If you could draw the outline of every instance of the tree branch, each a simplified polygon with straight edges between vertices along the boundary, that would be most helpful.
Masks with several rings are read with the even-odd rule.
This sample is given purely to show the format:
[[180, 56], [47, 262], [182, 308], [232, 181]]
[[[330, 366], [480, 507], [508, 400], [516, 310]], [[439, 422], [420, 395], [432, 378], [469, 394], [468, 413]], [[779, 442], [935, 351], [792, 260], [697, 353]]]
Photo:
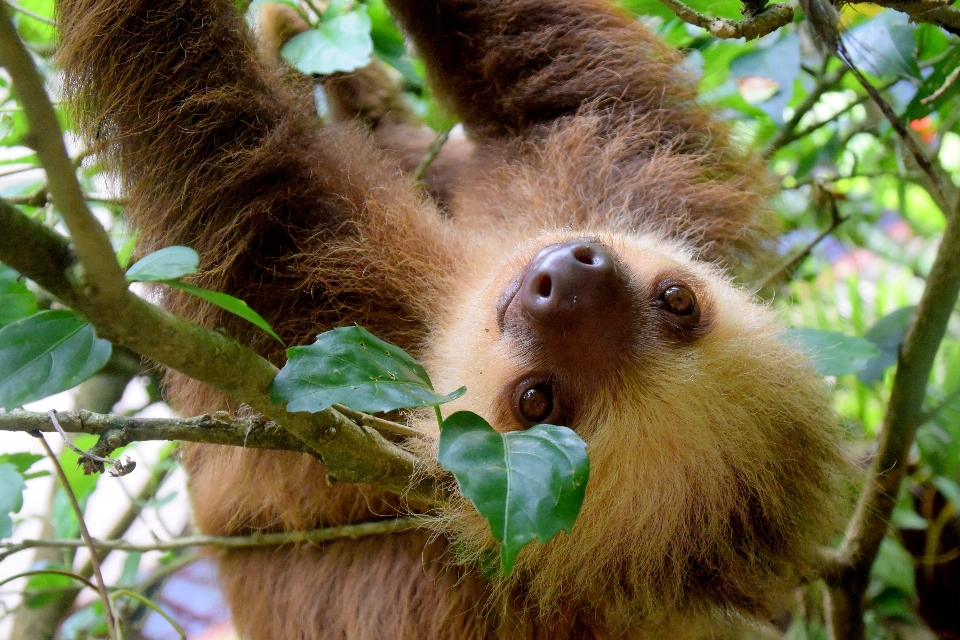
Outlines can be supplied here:
[[742, 38], [749, 40], [764, 36], [790, 23], [793, 18], [793, 10], [789, 5], [782, 3], [770, 5], [757, 15], [736, 21], [725, 18], [707, 16], [698, 12], [679, 0], [660, 0], [660, 2], [672, 10], [682, 21], [705, 29], [713, 36], [724, 39]]
[[832, 632], [834, 638], [854, 639], [863, 638], [862, 601], [869, 578], [870, 569], [887, 529], [901, 483], [907, 471], [907, 458], [918, 427], [924, 420], [923, 402], [932, 365], [960, 291], [960, 212], [953, 211], [948, 214], [947, 226], [916, 312], [915, 320], [905, 336], [900, 352], [890, 398], [878, 439], [878, 449], [869, 467], [865, 484], [843, 542], [825, 576], [830, 587]]
[[419, 502], [431, 502], [436, 490], [434, 484], [425, 479], [416, 486], [407, 486], [419, 464], [415, 456], [383, 438], [372, 428], [356, 424], [332, 408], [319, 413], [290, 413], [270, 399], [269, 385], [278, 371], [272, 364], [226, 335], [200, 327], [148, 303], [127, 290], [116, 296], [87, 296], [88, 289], [77, 290], [66, 275], [72, 264], [72, 254], [65, 238], [26, 216], [13, 206], [0, 200], [0, 260], [34, 281], [87, 318], [102, 337], [214, 387], [273, 420], [301, 440], [325, 462], [332, 477], [344, 482], [365, 482], [409, 497]]
[[[64, 431], [71, 433], [86, 433], [101, 436], [95, 448], [101, 456], [133, 442], [146, 441], [181, 441], [311, 453], [309, 447], [274, 423], [257, 416], [231, 420], [225, 412], [182, 419], [134, 418], [81, 411], [77, 413], [57, 413], [57, 418]], [[0, 414], [0, 432], [56, 432], [46, 413], [20, 411]]]
[[847, 0], [846, 4], [855, 4], [867, 2], [906, 13], [910, 17], [912, 22], [922, 22], [941, 26], [955, 34], [960, 33], [960, 10], [956, 9], [949, 0]]

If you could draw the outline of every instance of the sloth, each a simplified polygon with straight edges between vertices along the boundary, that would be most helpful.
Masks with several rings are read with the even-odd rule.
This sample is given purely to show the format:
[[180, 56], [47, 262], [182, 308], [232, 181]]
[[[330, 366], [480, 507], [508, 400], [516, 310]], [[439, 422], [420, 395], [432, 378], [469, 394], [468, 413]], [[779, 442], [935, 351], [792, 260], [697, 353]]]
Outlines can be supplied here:
[[[454, 496], [436, 509], [432, 528], [310, 545], [226, 551], [218, 556], [222, 583], [239, 635], [250, 640], [738, 637], [775, 613], [783, 596], [818, 571], [818, 553], [843, 522], [848, 461], [824, 385], [802, 353], [785, 340], [774, 313], [737, 285], [768, 264], [775, 231], [763, 165], [697, 99], [676, 54], [631, 17], [601, 0], [388, 0], [388, 6], [424, 62], [434, 95], [462, 122], [466, 137], [442, 151], [423, 190], [408, 174], [429, 140], [395, 101], [382, 114], [362, 109], [361, 73], [325, 81], [332, 115], [319, 122], [309, 82], [262, 56], [232, 0], [61, 0], [59, 58], [80, 133], [119, 176], [142, 252], [185, 243], [203, 256], [197, 285], [238, 296], [267, 318], [287, 344], [307, 344], [321, 331], [356, 322], [421, 359], [438, 390], [469, 389], [449, 410], [475, 410], [503, 433], [547, 422], [573, 428], [587, 443], [592, 467], [582, 511], [571, 532], [523, 549], [509, 578], [485, 568], [496, 541], [468, 501]], [[373, 486], [327, 482], [323, 462], [304, 454], [193, 444], [184, 453], [196, 523], [204, 532], [225, 535], [307, 529], [395, 517], [416, 507]], [[164, 306], [197, 323], [227, 332], [281, 366], [283, 349], [257, 328], [191, 297], [160, 291]], [[174, 373], [167, 380], [166, 397], [184, 415], [245, 408], [213, 389]], [[425, 435], [404, 444], [430, 458], [438, 428], [415, 414], [408, 419]]]

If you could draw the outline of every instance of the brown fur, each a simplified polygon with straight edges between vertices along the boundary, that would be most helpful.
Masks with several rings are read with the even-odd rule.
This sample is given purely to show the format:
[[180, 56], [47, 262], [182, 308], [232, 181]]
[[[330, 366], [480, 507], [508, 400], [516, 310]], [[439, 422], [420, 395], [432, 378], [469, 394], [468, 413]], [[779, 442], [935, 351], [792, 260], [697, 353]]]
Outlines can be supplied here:
[[[321, 330], [356, 322], [422, 357], [439, 390], [466, 384], [470, 392], [456, 404], [483, 414], [501, 431], [522, 428], [512, 416], [505, 385], [542, 365], [540, 354], [500, 333], [495, 310], [504, 289], [539, 249], [556, 242], [592, 235], [613, 251], [630, 277], [632, 337], [614, 366], [551, 370], [572, 408], [568, 422], [590, 445], [592, 476], [582, 514], [572, 534], [523, 550], [512, 578], [487, 581], [475, 567], [494, 542], [468, 503], [456, 499], [441, 510], [433, 538], [419, 531], [321, 546], [226, 552], [219, 563], [237, 627], [249, 639], [726, 637], [743, 633], [742, 616], [767, 616], [773, 596], [815, 572], [817, 548], [836, 530], [845, 461], [824, 388], [802, 356], [781, 342], [773, 315], [731, 284], [719, 268], [741, 270], [762, 262], [771, 227], [761, 164], [699, 106], [672, 53], [634, 21], [597, 0], [394, 0], [390, 6], [425, 58], [436, 93], [460, 116], [476, 149], [461, 156], [447, 217], [417, 194], [395, 159], [349, 122], [317, 127], [306, 87], [259, 56], [230, 0], [61, 0], [61, 58], [83, 135], [103, 140], [128, 192], [130, 221], [141, 229], [141, 251], [187, 243], [203, 256], [197, 284], [241, 297], [268, 319], [288, 344], [306, 344]], [[326, 483], [323, 464], [299, 454], [194, 445], [186, 453], [197, 522], [211, 534], [307, 528], [390, 516], [404, 510], [399, 500], [371, 487]], [[241, 320], [176, 292], [165, 292], [164, 305], [205, 326], [222, 328], [280, 365], [281, 347]], [[656, 283], [666, 276], [682, 279], [695, 291], [704, 315], [696, 335], [671, 334], [656, 304]], [[242, 408], [192, 380], [173, 376], [167, 397], [184, 414]], [[430, 452], [430, 439], [410, 445]]]

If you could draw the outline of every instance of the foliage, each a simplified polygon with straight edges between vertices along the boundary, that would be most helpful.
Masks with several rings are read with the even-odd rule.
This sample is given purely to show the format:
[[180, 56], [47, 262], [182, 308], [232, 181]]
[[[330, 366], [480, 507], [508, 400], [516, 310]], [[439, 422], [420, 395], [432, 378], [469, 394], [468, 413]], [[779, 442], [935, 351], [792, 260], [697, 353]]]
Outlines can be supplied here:
[[[623, 0], [624, 6], [682, 52], [684, 69], [696, 80], [702, 101], [727, 117], [741, 142], [762, 152], [783, 190], [774, 204], [783, 223], [778, 249], [785, 259], [803, 250], [830, 221], [833, 207], [844, 222], [818, 244], [774, 296], [772, 303], [810, 351], [832, 391], [838, 413], [864, 458], [873, 448], [891, 393], [897, 354], [908, 330], [946, 220], [950, 215], [892, 128], [851, 73], [812, 44], [803, 17], [755, 42], [722, 40], [685, 24], [657, 0]], [[584, 453], [575, 442], [556, 448], [569, 435], [546, 428], [501, 437], [459, 413], [446, 418], [441, 437], [441, 459], [502, 540], [502, 565], [508, 572], [518, 547], [534, 538], [544, 542], [561, 529], [569, 530], [578, 510], [588, 469]], [[955, 73], [960, 59], [957, 37], [931, 24], [911, 24], [904, 13], [853, 4], [842, 11], [851, 58], [892, 105], [942, 175], [960, 185], [960, 84]], [[10, 409], [84, 382], [104, 380], [118, 355], [78, 316], [8, 267], [0, 264], [0, 406]], [[335, 402], [368, 412], [440, 404], [461, 394], [437, 395], [419, 365], [358, 328], [346, 328], [338, 347], [365, 345], [365, 357], [347, 362], [350, 369], [331, 367], [330, 337], [288, 351], [288, 364], [274, 386], [275, 397], [295, 411], [318, 411]], [[897, 528], [915, 532], [937, 553], [937, 524], [960, 504], [960, 327], [955, 316], [941, 345], [927, 387], [927, 417], [911, 450], [911, 470], [892, 517]], [[287, 44], [283, 54], [306, 74], [354, 70], [373, 56], [393, 67], [413, 110], [438, 131], [452, 124], [425, 87], [421, 63], [410, 57], [381, 0], [331, 3], [321, 12], [311, 3], [287, 2], [298, 7], [313, 28]], [[60, 228], [36, 154], [26, 143], [27, 123], [7, 74], [0, 69], [0, 197], [53, 228]], [[870, 576], [867, 618], [870, 637], [883, 639], [894, 621], [916, 623], [920, 556], [894, 531], [885, 539]], [[144, 257], [126, 272], [130, 282], [160, 282], [185, 290], [244, 318], [276, 337], [269, 325], [241, 300], [179, 281], [197, 271], [197, 255], [180, 246]], [[123, 201], [110, 191], [113, 177], [75, 148], [80, 183], [126, 265], [133, 232], [123, 224]], [[0, 454], [0, 537], [18, 536], [23, 491], [47, 473], [30, 472], [38, 457], [21, 450]], [[18, 0], [13, 20], [52, 81], [52, 0]], [[33, 575], [21, 590], [24, 608], [66, 618], [68, 609], [56, 606], [57, 598], [77, 588], [74, 579], [50, 573]], [[61, 629], [61, 637], [105, 637], [103, 604], [99, 601], [73, 612]], [[787, 636], [793, 638], [824, 637], [824, 613], [800, 597]], [[78, 523], [61, 488], [44, 516], [59, 537], [77, 536]], [[137, 553], [131, 554], [116, 584], [142, 595], [155, 585]], [[76, 469], [77, 454], [60, 454], [73, 491], [83, 507], [99, 483]], [[542, 515], [543, 496], [518, 496], [502, 488], [523, 472], [550, 481], [521, 485], [553, 496], [554, 515]], [[696, 0], [687, 4], [700, 12], [738, 20], [741, 2]], [[535, 464], [557, 457], [542, 473], [511, 463], [512, 454], [532, 450]], [[82, 562], [69, 553], [44, 567], [81, 572]], [[158, 503], [167, 469], [157, 467], [158, 481], [144, 501]], [[487, 474], [500, 489], [474, 486], [474, 476]], [[133, 596], [122, 601], [130, 620], [140, 605]], [[178, 559], [170, 555], [155, 566], [158, 575]], [[74, 443], [88, 449], [96, 440], [86, 435]], [[331, 393], [337, 385], [363, 395]], [[483, 442], [464, 450], [462, 442]]]

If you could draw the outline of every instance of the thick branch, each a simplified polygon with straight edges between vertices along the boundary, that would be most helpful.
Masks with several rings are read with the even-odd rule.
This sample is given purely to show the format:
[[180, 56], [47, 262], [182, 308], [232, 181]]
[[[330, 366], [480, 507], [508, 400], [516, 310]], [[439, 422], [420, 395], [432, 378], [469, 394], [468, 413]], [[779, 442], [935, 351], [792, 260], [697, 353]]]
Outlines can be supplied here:
[[[146, 441], [183, 441], [264, 449], [285, 450], [310, 453], [309, 447], [273, 422], [257, 417], [251, 417], [231, 420], [226, 414], [204, 415], [184, 419], [134, 418], [81, 411], [77, 413], [57, 413], [57, 418], [63, 430], [69, 433], [86, 433], [99, 435], [104, 446], [97, 445], [97, 455], [105, 456], [114, 450], [133, 442]], [[0, 432], [18, 432], [29, 431], [56, 432], [46, 413], [14, 411], [6, 414], [0, 414]]]
[[960, 216], [955, 210], [948, 218], [947, 226], [918, 307], [915, 321], [906, 335], [901, 348], [891, 394], [878, 440], [878, 450], [870, 465], [865, 485], [837, 556], [836, 565], [828, 571], [827, 580], [831, 587], [836, 614], [833, 620], [834, 636], [840, 638], [857, 638], [862, 636], [862, 599], [867, 585], [870, 569], [888, 526], [901, 483], [907, 471], [907, 458], [918, 427], [924, 421], [923, 402], [932, 365], [960, 291]]
[[749, 40], [764, 36], [790, 23], [793, 18], [793, 9], [787, 4], [779, 3], [768, 6], [763, 12], [751, 17], [736, 21], [724, 18], [707, 16], [696, 11], [679, 0], [659, 0], [673, 11], [684, 22], [706, 29], [712, 36], [725, 39], [743, 38]]
[[855, 4], [867, 2], [906, 13], [912, 21], [932, 24], [942, 26], [954, 33], [960, 33], [960, 10], [952, 6], [952, 3], [947, 0], [919, 0], [915, 1], [903, 0], [848, 0], [847, 4]]
[[13, 206], [0, 201], [0, 260], [38, 283], [88, 319], [101, 336], [218, 389], [273, 420], [301, 440], [322, 458], [332, 477], [344, 482], [364, 482], [398, 493], [409, 493], [416, 501], [429, 501], [434, 493], [432, 483], [410, 488], [407, 484], [419, 464], [413, 455], [383, 438], [372, 428], [356, 424], [332, 409], [317, 413], [290, 413], [270, 400], [269, 386], [278, 371], [274, 366], [251, 350], [223, 334], [200, 327], [146, 302], [127, 290], [118, 295], [104, 296], [91, 295], [88, 289], [76, 291], [65, 274], [71, 256], [66, 239], [28, 218]]

